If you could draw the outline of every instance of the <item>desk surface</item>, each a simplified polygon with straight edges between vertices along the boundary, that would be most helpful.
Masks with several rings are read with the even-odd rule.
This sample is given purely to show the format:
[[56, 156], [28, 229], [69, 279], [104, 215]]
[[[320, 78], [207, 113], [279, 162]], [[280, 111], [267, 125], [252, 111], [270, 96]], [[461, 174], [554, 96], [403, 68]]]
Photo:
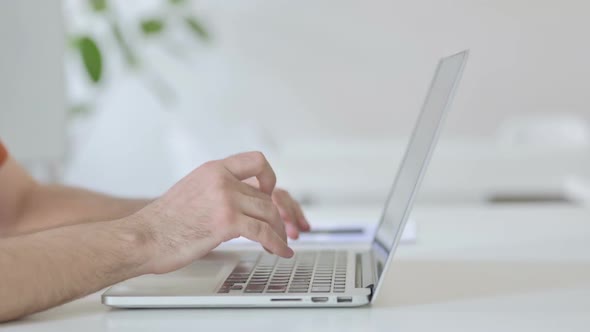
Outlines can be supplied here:
[[[182, 330], [215, 331], [236, 330], [277, 331], [414, 331], [587, 331], [590, 324], [590, 209], [554, 206], [550, 207], [472, 208], [467, 207], [439, 208], [417, 208], [413, 216], [419, 227], [417, 244], [400, 247], [392, 269], [387, 273], [382, 295], [375, 305], [365, 307], [346, 309], [190, 309], [114, 310], [101, 305], [98, 293], [51, 310], [0, 326], [2, 331], [171, 331]], [[326, 216], [333, 217], [337, 215], [363, 217], [374, 220], [379, 210], [368, 208], [309, 211], [310, 219], [319, 221]]]

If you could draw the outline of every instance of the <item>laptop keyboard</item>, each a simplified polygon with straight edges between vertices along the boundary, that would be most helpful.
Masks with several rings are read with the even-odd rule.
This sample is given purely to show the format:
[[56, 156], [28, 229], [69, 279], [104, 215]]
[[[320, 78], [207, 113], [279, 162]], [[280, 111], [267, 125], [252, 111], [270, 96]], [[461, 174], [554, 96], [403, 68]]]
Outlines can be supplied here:
[[347, 271], [347, 251], [318, 251], [316, 252], [303, 252], [290, 259], [285, 259], [265, 253], [243, 258], [224, 282], [218, 293], [228, 293], [232, 291], [239, 291], [246, 293], [322, 293], [330, 292], [341, 293], [345, 291]]

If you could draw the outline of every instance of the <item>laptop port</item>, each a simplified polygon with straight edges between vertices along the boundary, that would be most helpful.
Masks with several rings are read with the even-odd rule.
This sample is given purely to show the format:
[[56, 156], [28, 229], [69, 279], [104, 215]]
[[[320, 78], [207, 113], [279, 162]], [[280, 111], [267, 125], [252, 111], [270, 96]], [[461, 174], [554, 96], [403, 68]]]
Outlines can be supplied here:
[[328, 297], [312, 297], [312, 302], [319, 303], [327, 302], [328, 301]]
[[337, 297], [337, 303], [351, 303], [352, 301], [352, 297]]
[[295, 302], [300, 301], [303, 299], [299, 298], [273, 298], [272, 297], [271, 302]]

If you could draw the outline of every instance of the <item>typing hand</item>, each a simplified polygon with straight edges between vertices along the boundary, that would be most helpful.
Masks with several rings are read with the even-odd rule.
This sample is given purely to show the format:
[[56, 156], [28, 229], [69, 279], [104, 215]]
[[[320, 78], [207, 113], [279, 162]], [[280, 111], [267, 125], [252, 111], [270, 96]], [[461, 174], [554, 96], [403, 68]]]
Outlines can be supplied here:
[[[285, 226], [278, 208], [273, 201], [278, 201], [285, 219], [291, 221], [304, 220], [300, 211], [288, 194], [282, 190], [274, 193], [276, 180], [275, 174], [263, 154], [258, 152], [248, 152], [229, 157], [222, 160], [208, 162], [192, 172], [180, 181], [161, 197], [138, 212], [133, 217], [135, 225], [143, 230], [152, 243], [152, 257], [146, 266], [151, 273], [166, 273], [180, 268], [205, 255], [221, 243], [241, 236], [260, 243], [270, 252], [285, 258], [293, 257], [294, 252], [288, 247]], [[242, 181], [254, 177], [258, 180], [258, 189]], [[295, 234], [291, 229], [290, 234]]]

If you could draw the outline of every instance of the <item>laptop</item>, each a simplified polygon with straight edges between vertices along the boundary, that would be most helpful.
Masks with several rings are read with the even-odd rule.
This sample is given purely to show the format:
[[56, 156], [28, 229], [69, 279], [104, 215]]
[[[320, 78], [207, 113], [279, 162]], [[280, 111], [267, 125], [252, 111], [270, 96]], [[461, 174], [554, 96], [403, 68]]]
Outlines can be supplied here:
[[110, 288], [102, 295], [102, 302], [107, 306], [133, 308], [152, 308], [259, 307], [348, 307], [365, 305], [375, 301], [383, 282], [383, 276], [391, 262], [412, 207], [414, 200], [439, 134], [443, 118], [450, 106], [468, 56], [467, 50], [440, 60], [423, 106], [388, 198], [378, 227], [370, 246], [361, 250], [356, 246], [334, 246], [327, 243], [323, 249], [300, 249], [292, 259], [280, 258], [262, 251], [216, 250], [183, 269], [164, 275], [147, 275], [125, 281]]

